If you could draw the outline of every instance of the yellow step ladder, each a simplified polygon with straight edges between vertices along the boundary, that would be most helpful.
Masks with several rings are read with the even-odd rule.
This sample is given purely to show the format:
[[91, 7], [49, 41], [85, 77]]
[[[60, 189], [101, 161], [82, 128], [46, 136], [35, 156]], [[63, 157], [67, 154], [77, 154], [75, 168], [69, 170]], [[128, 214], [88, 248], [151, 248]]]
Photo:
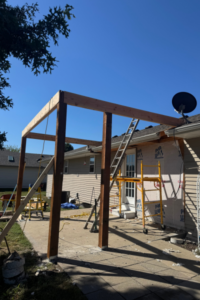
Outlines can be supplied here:
[[[26, 216], [27, 211], [29, 214], [29, 220], [31, 220], [31, 216], [33, 212], [35, 212], [37, 216], [39, 211], [40, 215], [41, 213], [42, 219], [44, 218], [43, 213], [44, 208], [43, 205], [45, 205], [45, 201], [42, 200], [41, 190], [40, 186], [37, 190], [37, 191], [29, 201], [27, 206], [26, 204], [24, 211]], [[29, 193], [31, 189], [31, 187], [29, 187], [28, 192]], [[35, 196], [37, 197], [34, 197]]]

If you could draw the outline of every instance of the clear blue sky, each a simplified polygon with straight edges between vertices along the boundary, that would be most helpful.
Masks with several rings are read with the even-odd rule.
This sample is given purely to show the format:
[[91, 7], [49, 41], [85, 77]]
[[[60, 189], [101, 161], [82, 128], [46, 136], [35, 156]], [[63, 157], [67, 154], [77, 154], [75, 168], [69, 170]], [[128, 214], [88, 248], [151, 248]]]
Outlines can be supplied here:
[[[52, 44], [51, 49], [53, 54], [59, 61], [56, 67], [51, 75], [42, 74], [36, 77], [30, 70], [22, 65], [21, 61], [11, 58], [12, 67], [9, 74], [11, 88], [6, 89], [6, 95], [10, 95], [14, 102], [14, 108], [7, 111], [0, 110], [1, 130], [8, 132], [7, 137], [8, 141], [5, 145], [21, 145], [21, 132], [31, 120], [59, 89], [108, 101], [175, 117], [180, 117], [173, 109], [171, 101], [174, 94], [181, 91], [186, 91], [192, 93], [198, 101], [200, 97], [200, 17], [200, 0], [175, 0], [166, 1], [154, 0], [149, 1], [123, 0], [96, 1], [92, 0], [70, 0], [66, 2], [62, 0], [54, 0], [44, 1], [38, 0], [40, 11], [37, 17], [41, 17], [48, 12], [48, 8], [58, 5], [62, 7], [67, 3], [74, 6], [73, 12], [76, 18], [69, 21], [71, 32], [68, 40], [60, 36], [58, 48]], [[102, 113], [68, 106], [66, 136], [97, 140], [102, 140]], [[125, 132], [130, 121], [128, 118], [113, 116], [113, 124], [112, 135], [119, 135]], [[31, 153], [42, 153], [42, 141], [28, 140], [26, 152]], [[48, 134], [55, 134], [56, 117], [55, 112], [49, 116]], [[54, 154], [54, 142], [46, 142], [44, 154]], [[27, 2], [31, 4], [34, 0], [8, 0], [8, 3], [21, 5]], [[45, 133], [46, 119], [33, 132]], [[146, 122], [140, 122], [139, 129], [143, 128], [151, 124]], [[200, 104], [199, 104], [192, 114], [200, 114]], [[80, 145], [74, 145], [76, 149]]]

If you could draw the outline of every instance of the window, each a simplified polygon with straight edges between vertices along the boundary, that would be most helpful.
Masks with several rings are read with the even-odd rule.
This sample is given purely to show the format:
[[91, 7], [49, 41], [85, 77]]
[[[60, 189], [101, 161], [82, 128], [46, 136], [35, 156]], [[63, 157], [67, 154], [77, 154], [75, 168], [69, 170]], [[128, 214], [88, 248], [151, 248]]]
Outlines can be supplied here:
[[67, 159], [65, 166], [65, 172], [67, 175], [68, 171], [68, 161]]
[[95, 157], [90, 157], [89, 169], [89, 173], [94, 173], [95, 165]]
[[[126, 157], [126, 175], [127, 177], [131, 177], [133, 178], [135, 174], [135, 154], [128, 154]], [[131, 197], [134, 198], [134, 186], [135, 188], [133, 181], [132, 183], [130, 182], [126, 182], [126, 195], [127, 197]]]
[[14, 157], [12, 156], [8, 156], [8, 161], [10, 162], [14, 162]]

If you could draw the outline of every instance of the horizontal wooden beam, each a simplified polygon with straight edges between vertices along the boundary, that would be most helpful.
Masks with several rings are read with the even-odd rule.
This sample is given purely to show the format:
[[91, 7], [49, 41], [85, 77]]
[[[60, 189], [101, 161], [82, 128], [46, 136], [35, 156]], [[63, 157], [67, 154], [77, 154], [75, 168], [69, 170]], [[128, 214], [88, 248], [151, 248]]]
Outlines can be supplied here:
[[[81, 139], [75, 138], [65, 137], [65, 142], [67, 143], [78, 144], [94, 146], [98, 146], [102, 145], [102, 142], [90, 140]], [[32, 139], [44, 140], [49, 141], [55, 141], [56, 137], [57, 136], [52, 135], [35, 133], [31, 132], [29, 133], [28, 133], [26, 137]]]
[[[137, 109], [130, 107], [117, 104], [96, 99], [75, 94], [68, 92], [64, 92], [64, 101], [66, 104], [79, 107], [93, 110], [103, 112], [107, 112], [118, 115], [126, 117], [135, 118], [146, 121], [155, 123], [168, 125], [174, 127], [184, 124], [184, 120], [164, 115], [154, 113], [142, 110]], [[25, 128], [22, 132], [22, 137], [24, 137], [52, 112], [56, 109], [59, 102], [59, 91], [40, 111]]]
[[122, 116], [126, 117], [135, 118], [142, 120], [151, 122], [161, 124], [172, 126], [178, 126], [183, 124], [184, 122], [183, 120], [168, 116], [154, 113], [125, 106], [113, 103], [95, 99], [68, 92], [64, 92], [64, 102], [70, 105], [83, 108], [104, 112], [108, 112], [113, 114]]
[[40, 111], [32, 120], [25, 128], [22, 132], [22, 136], [25, 136], [32, 130], [43, 120], [52, 112], [57, 108], [57, 105], [59, 101], [59, 92], [55, 94], [55, 95]]

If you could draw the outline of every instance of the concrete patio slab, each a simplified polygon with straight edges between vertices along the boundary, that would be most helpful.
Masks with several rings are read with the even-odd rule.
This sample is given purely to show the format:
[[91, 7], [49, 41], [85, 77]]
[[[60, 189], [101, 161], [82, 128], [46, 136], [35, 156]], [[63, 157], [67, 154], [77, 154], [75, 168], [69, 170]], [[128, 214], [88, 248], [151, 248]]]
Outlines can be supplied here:
[[138, 264], [132, 265], [125, 267], [123, 267], [123, 271], [127, 274], [133, 278], [138, 278], [138, 276], [142, 276], [143, 275], [139, 275], [143, 273], [143, 274], [147, 275], [147, 274], [151, 275], [152, 274], [150, 270], [146, 269], [144, 265], [143, 267], [139, 262]]
[[143, 266], [147, 269], [152, 273], [155, 273], [166, 270], [166, 266], [163, 265], [165, 264], [160, 263], [159, 265], [153, 262], [155, 261], [151, 260], [147, 262], [141, 264], [141, 266]]
[[155, 274], [147, 274], [143, 272], [138, 272], [138, 277], [135, 277], [135, 280], [139, 283], [145, 288], [152, 292], [159, 290], [163, 289], [162, 290], [170, 288], [172, 285], [164, 279], [161, 277]]
[[189, 280], [193, 277], [194, 277], [191, 273], [181, 272], [176, 270], [170, 269], [166, 269], [168, 270], [163, 270], [156, 273], [160, 276], [172, 284], [177, 284], [182, 281]]
[[[81, 216], [82, 213], [90, 212], [90, 208], [85, 210], [69, 211], [62, 211], [61, 216], [59, 240], [59, 248], [58, 263], [64, 272], [68, 273], [74, 283], [76, 283], [89, 300], [99, 300], [126, 299], [151, 300], [168, 299], [183, 300], [200, 299], [200, 266], [199, 259], [195, 258], [194, 254], [182, 248], [172, 244], [162, 239], [171, 233], [167, 231], [161, 231], [159, 226], [148, 224], [148, 235], [144, 235], [141, 221], [136, 219], [131, 220], [117, 219], [114, 217], [110, 216], [109, 229], [109, 248], [103, 251], [98, 248], [98, 233], [91, 233], [83, 228], [87, 216]], [[46, 258], [49, 222], [49, 213], [45, 213], [45, 220], [35, 218], [26, 224], [25, 230], [25, 234], [32, 244], [34, 248], [42, 257]], [[171, 249], [175, 252], [166, 253], [165, 249]], [[24, 222], [19, 223], [23, 228]]]
[[189, 294], [193, 296], [194, 299], [200, 299], [200, 284], [191, 280], [189, 281], [184, 281], [176, 285], [180, 288], [180, 289]]
[[123, 282], [132, 281], [132, 278], [126, 274], [123, 270], [119, 269], [115, 269], [105, 272], [99, 272], [99, 276], [106, 282], [111, 286], [113, 286], [119, 284]]
[[148, 290], [136, 281], [137, 280], [132, 279], [124, 282], [120, 284], [119, 284], [113, 286], [114, 290], [120, 294], [123, 298], [124, 299], [128, 300], [132, 300], [137, 299], [142, 296], [147, 295], [149, 294], [149, 290]]
[[123, 300], [125, 299], [112, 288], [114, 287], [109, 286], [108, 288], [106, 285], [106, 288], [98, 290], [98, 291], [91, 293], [87, 294], [87, 296], [88, 300], [119, 300]]
[[145, 296], [140, 297], [136, 300], [162, 300], [162, 298], [161, 298], [155, 294], [153, 293], [151, 293]]
[[162, 290], [158, 290], [154, 292], [162, 299], [165, 300], [173, 299], [174, 300], [192, 300], [194, 299], [193, 296], [182, 290], [175, 286], [173, 286], [168, 289]]
[[81, 290], [84, 294], [87, 294], [92, 292], [97, 291], [101, 289], [106, 289], [106, 287], [109, 287], [109, 284], [108, 284], [102, 279], [98, 276], [94, 276], [84, 275], [86, 276], [79, 275], [75, 275], [77, 276], [73, 276], [73, 283], [75, 283]]

